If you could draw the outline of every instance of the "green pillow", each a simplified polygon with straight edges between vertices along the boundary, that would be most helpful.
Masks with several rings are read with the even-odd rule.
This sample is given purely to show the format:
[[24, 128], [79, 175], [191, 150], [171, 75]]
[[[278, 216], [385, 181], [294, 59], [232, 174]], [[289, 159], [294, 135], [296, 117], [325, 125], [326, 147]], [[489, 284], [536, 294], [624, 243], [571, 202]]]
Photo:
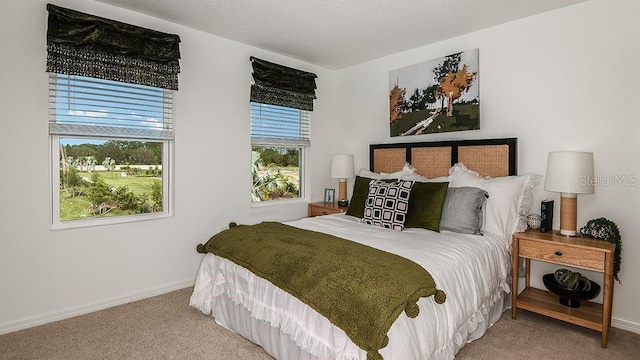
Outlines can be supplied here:
[[369, 184], [372, 179], [364, 177], [356, 176], [353, 188], [353, 192], [346, 214], [356, 217], [361, 218], [364, 216], [364, 212], [365, 202], [368, 195], [369, 188]]
[[[363, 218], [364, 214], [365, 203], [368, 196], [369, 188], [369, 183], [375, 179], [360, 176], [356, 176], [353, 189], [352, 195], [346, 214], [349, 215], [360, 218]], [[396, 179], [384, 179], [384, 181], [388, 183], [393, 182], [398, 180]]]
[[444, 203], [448, 188], [448, 182], [415, 182], [411, 192], [407, 214], [405, 222], [405, 228], [422, 228], [434, 231], [439, 232], [440, 228], [440, 222]]

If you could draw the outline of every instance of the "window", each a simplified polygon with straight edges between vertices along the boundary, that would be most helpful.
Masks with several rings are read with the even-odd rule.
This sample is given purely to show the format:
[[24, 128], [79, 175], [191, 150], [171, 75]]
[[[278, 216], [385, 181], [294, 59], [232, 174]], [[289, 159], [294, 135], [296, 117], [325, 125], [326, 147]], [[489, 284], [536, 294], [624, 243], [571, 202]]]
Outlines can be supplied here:
[[49, 129], [51, 148], [51, 218], [52, 228], [64, 228], [123, 222], [167, 216], [171, 213], [170, 188], [173, 138], [173, 91], [178, 91], [178, 75], [180, 71], [180, 36], [169, 34], [53, 5], [48, 3], [46, 71], [49, 75]]
[[52, 177], [52, 223], [54, 227], [71, 227], [130, 221], [169, 215], [171, 150], [173, 143], [173, 91], [154, 87], [88, 77], [50, 73], [49, 94]]
[[251, 130], [252, 152], [252, 200], [255, 202], [303, 197], [305, 149], [310, 145], [310, 122], [311, 112], [282, 106], [251, 102]]
[[253, 79], [250, 95], [251, 118], [252, 168], [252, 199], [254, 203], [266, 201], [305, 197], [304, 191], [306, 150], [310, 147], [310, 121], [315, 95], [315, 74], [291, 68], [253, 57], [250, 57]]

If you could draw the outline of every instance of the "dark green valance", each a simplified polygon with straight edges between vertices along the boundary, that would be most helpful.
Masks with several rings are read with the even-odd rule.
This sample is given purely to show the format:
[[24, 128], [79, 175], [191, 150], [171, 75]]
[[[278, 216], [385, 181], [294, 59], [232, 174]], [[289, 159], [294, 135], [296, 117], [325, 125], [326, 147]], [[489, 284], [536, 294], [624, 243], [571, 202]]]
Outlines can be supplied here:
[[47, 72], [84, 76], [177, 90], [180, 53], [179, 47], [180, 39], [178, 35], [164, 33], [56, 6], [48, 3], [46, 8], [49, 12], [47, 38]]
[[251, 87], [251, 101], [300, 109], [302, 110], [313, 111], [313, 100], [316, 99], [315, 91], [316, 87], [315, 79], [317, 78], [316, 74], [295, 69], [273, 63], [253, 57], [250, 58], [252, 65], [254, 82]]

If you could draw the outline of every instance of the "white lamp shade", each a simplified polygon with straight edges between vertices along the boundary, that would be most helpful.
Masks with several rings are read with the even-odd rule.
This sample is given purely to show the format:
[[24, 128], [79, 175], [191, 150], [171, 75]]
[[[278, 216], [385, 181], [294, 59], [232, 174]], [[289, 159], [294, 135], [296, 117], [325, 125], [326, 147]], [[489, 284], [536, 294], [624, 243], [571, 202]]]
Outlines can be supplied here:
[[355, 176], [354, 167], [354, 159], [352, 154], [332, 154], [331, 171], [331, 178], [338, 179], [343, 179], [352, 178]]
[[544, 188], [545, 190], [555, 192], [579, 194], [594, 194], [594, 189], [593, 181], [594, 175], [594, 168], [593, 153], [589, 152], [561, 151], [549, 152], [548, 156]]

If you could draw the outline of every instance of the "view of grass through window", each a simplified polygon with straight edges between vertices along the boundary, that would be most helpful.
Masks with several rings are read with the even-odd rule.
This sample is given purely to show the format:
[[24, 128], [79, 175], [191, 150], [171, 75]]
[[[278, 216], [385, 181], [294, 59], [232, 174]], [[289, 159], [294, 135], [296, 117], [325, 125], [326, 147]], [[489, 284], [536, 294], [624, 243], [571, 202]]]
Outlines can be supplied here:
[[66, 221], [90, 218], [159, 212], [163, 211], [162, 161], [163, 157], [163, 143], [159, 141], [125, 141], [67, 138], [59, 138], [60, 156], [60, 186], [59, 195], [60, 221]]
[[300, 161], [302, 149], [297, 147], [262, 147], [254, 146], [252, 149], [252, 198], [254, 202], [290, 198], [296, 198], [300, 197]]

